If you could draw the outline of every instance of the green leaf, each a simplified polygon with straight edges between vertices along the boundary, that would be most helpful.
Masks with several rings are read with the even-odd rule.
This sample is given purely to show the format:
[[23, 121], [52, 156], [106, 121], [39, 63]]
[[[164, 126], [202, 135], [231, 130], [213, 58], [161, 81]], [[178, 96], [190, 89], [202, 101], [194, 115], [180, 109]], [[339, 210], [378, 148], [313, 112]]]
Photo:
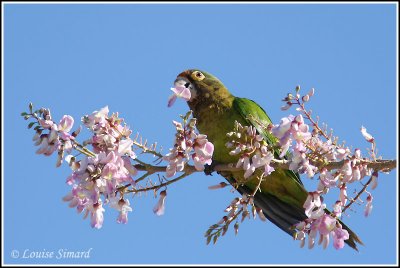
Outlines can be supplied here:
[[216, 234], [213, 238], [213, 243], [214, 245], [217, 241], [219, 236], [217, 235]]
[[224, 225], [224, 227], [222, 229], [222, 235], [223, 237], [226, 233], [229, 227], [229, 225]]
[[37, 123], [36, 122], [32, 122], [28, 124], [28, 129], [32, 128], [33, 125]]
[[210, 229], [214, 229], [218, 227], [220, 225], [216, 224], [214, 224], [209, 227]]
[[208, 229], [205, 234], [204, 237], [208, 237], [210, 234], [212, 230], [213, 229]]
[[33, 105], [31, 101], [29, 104], [29, 108], [31, 114], [32, 113]]
[[21, 115], [22, 116], [26, 116], [28, 114], [26, 112], [22, 112]]
[[208, 235], [206, 244], [207, 246], [210, 242], [212, 237], [210, 236], [209, 237]]

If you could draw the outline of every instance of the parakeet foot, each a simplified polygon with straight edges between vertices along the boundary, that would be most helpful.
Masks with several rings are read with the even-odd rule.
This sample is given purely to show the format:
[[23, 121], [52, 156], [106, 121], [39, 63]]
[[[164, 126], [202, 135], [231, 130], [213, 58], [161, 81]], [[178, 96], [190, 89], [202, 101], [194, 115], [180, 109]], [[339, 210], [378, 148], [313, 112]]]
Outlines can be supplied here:
[[216, 161], [212, 161], [211, 165], [206, 164], [205, 166], [204, 173], [207, 175], [213, 175], [211, 174], [215, 171], [214, 169], [215, 167], [218, 163]]

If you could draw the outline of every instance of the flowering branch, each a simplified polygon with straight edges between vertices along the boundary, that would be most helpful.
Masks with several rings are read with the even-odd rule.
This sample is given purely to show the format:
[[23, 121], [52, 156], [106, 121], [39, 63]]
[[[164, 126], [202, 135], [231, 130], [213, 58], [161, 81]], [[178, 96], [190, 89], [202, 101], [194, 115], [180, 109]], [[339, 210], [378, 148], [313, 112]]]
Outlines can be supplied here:
[[[76, 139], [81, 128], [70, 134], [74, 121], [71, 116], [65, 115], [58, 124], [53, 120], [49, 109], [42, 108], [33, 112], [33, 105], [29, 104], [29, 111], [21, 114], [26, 120], [33, 119], [35, 120], [27, 125], [29, 129], [34, 126], [35, 134], [33, 139], [39, 148], [36, 153], [48, 156], [57, 151], [58, 152], [57, 167], [63, 162], [65, 152], [70, 153], [74, 150], [78, 151], [77, 155], [67, 155], [65, 159], [72, 170], [72, 174], [67, 179], [67, 183], [72, 187], [72, 191], [63, 199], [69, 202], [70, 207], [76, 207], [79, 212], [84, 212], [86, 217], [91, 215], [91, 226], [95, 228], [101, 228], [103, 221], [104, 205], [109, 204], [111, 208], [117, 209], [120, 213], [117, 219], [118, 223], [127, 223], [127, 212], [132, 210], [129, 203], [125, 196], [130, 193], [134, 194], [150, 191], [156, 192], [161, 189], [186, 177], [195, 172], [204, 170], [204, 164], [211, 164], [211, 158], [213, 151], [213, 145], [209, 143], [204, 135], [197, 134], [195, 130], [195, 119], [191, 118], [191, 112], [182, 117], [183, 124], [173, 121], [177, 132], [173, 149], [165, 156], [156, 150], [156, 144], [147, 145], [147, 141], [136, 135], [135, 139], [130, 138], [132, 131], [123, 122], [116, 112], [109, 117], [108, 106], [82, 118], [82, 123], [93, 133], [92, 137], [80, 144]], [[139, 159], [134, 151], [139, 151], [143, 154], [150, 154], [157, 158], [155, 164], [149, 164]], [[158, 215], [163, 215], [166, 191], [162, 190], [162, 201], [154, 211]], [[153, 183], [149, 177], [154, 174], [158, 174], [158, 183]], [[169, 163], [165, 166], [158, 165], [164, 161]], [[143, 170], [144, 174], [133, 180]], [[91, 150], [87, 149], [88, 144], [92, 146]], [[177, 172], [182, 173], [173, 178]], [[192, 160], [194, 165], [187, 164]], [[132, 165], [132, 161], [137, 163]], [[144, 181], [144, 185], [139, 184]]]
[[[274, 147], [264, 141], [264, 137], [258, 134], [252, 126], [243, 126], [236, 122], [234, 131], [226, 134], [233, 139], [225, 145], [232, 150], [229, 154], [238, 155], [239, 159], [236, 164], [220, 165], [215, 165], [214, 171], [236, 171], [243, 170], [245, 179], [250, 177], [258, 169], [264, 170], [263, 176], [267, 176], [275, 169], [286, 169], [305, 174], [311, 179], [319, 174], [319, 184], [315, 191], [309, 192], [309, 196], [304, 204], [305, 214], [308, 218], [292, 227], [295, 231], [295, 239], [300, 240], [303, 247], [304, 243], [307, 234], [309, 239], [309, 249], [314, 246], [316, 234], [320, 232], [320, 241], [325, 249], [329, 242], [329, 236], [334, 237], [334, 247], [338, 249], [342, 248], [345, 240], [349, 239], [349, 235], [340, 222], [341, 215], [355, 203], [364, 193], [368, 193], [364, 215], [368, 217], [372, 208], [372, 194], [367, 191], [369, 185], [373, 191], [377, 185], [378, 171], [388, 172], [396, 167], [397, 161], [378, 159], [376, 155], [376, 144], [374, 138], [367, 132], [365, 128], [361, 126], [361, 134], [371, 145], [369, 152], [369, 158], [361, 156], [361, 151], [357, 148], [352, 155], [350, 149], [338, 144], [338, 138], [324, 130], [319, 126], [318, 121], [311, 118], [311, 111], [306, 111], [305, 104], [314, 94], [314, 89], [310, 90], [305, 96], [299, 96], [300, 87], [296, 87], [296, 95], [288, 94], [284, 100], [287, 104], [281, 109], [286, 110], [293, 106], [298, 106], [296, 110], [301, 113], [296, 116], [291, 115], [282, 119], [280, 124], [265, 126], [263, 130], [278, 139], [278, 147]], [[207, 232], [207, 243], [213, 238], [215, 243], [222, 232], [226, 231], [229, 225], [244, 210], [239, 210], [234, 213], [224, 217], [225, 221], [221, 221], [217, 224], [211, 226]], [[330, 188], [340, 188], [339, 200], [335, 202], [332, 213], [327, 213], [326, 204], [322, 202], [322, 196], [328, 193]], [[347, 197], [347, 187], [356, 182], [364, 185], [354, 198]], [[367, 183], [362, 184], [362, 179], [366, 176], [371, 176]], [[305, 122], [302, 115], [309, 121], [312, 129]], [[216, 185], [212, 189], [224, 188], [225, 184], [220, 186]], [[244, 181], [237, 181], [236, 185], [244, 185]], [[275, 156], [278, 151], [279, 159]], [[263, 124], [255, 119], [258, 124]], [[257, 191], [261, 184], [256, 187]]]
[[[364, 216], [371, 214], [373, 196], [367, 189], [374, 190], [377, 186], [378, 172], [388, 172], [397, 167], [397, 160], [387, 160], [377, 156], [376, 141], [363, 126], [360, 133], [371, 146], [368, 157], [362, 157], [360, 149], [355, 149], [353, 155], [348, 147], [339, 144], [337, 137], [320, 127], [318, 121], [311, 117], [311, 110], [306, 110], [305, 105], [315, 93], [313, 88], [306, 95], [300, 96], [300, 87], [297, 86], [295, 95], [289, 94], [283, 100], [287, 104], [281, 109], [286, 110], [294, 106], [300, 114], [283, 118], [279, 124], [266, 126], [264, 131], [276, 139], [276, 144], [269, 144], [254, 126], [243, 126], [236, 121], [232, 132], [226, 134], [232, 139], [225, 145], [231, 150], [230, 154], [238, 157], [237, 163], [212, 163], [214, 145], [208, 141], [206, 136], [197, 132], [195, 119], [190, 111], [185, 115], [181, 116], [182, 122], [172, 121], [176, 131], [174, 145], [165, 156], [157, 148], [157, 143], [149, 144], [138, 133], [134, 139], [130, 138], [132, 132], [116, 112], [109, 116], [108, 106], [81, 118], [81, 122], [93, 135], [81, 143], [76, 140], [82, 128], [71, 131], [75, 120], [67, 114], [57, 123], [53, 120], [49, 109], [43, 108], [33, 111], [33, 105], [29, 103], [29, 111], [21, 114], [25, 120], [34, 119], [27, 125], [35, 131], [33, 140], [38, 148], [36, 153], [49, 156], [57, 152], [57, 168], [66, 160], [72, 171], [66, 182], [72, 189], [64, 199], [71, 207], [76, 208], [79, 213], [84, 213], [84, 218], [90, 215], [92, 228], [101, 228], [103, 224], [105, 204], [119, 212], [117, 223], [128, 223], [128, 212], [132, 211], [129, 199], [125, 198], [129, 193], [134, 197], [138, 194], [151, 191], [160, 197], [152, 211], [159, 216], [164, 214], [168, 186], [185, 178], [196, 172], [204, 172], [206, 164], [215, 172], [232, 171], [243, 171], [243, 179], [231, 184], [236, 188], [244, 184], [260, 169], [261, 176], [257, 176], [257, 184], [252, 193], [234, 199], [225, 210], [227, 214], [216, 224], [211, 225], [205, 234], [208, 245], [212, 240], [215, 244], [219, 237], [225, 235], [231, 223], [235, 221], [234, 230], [237, 235], [240, 223], [252, 215], [254, 219], [258, 216], [263, 221], [267, 221], [262, 209], [255, 206], [253, 201], [263, 182], [275, 169], [286, 169], [306, 175], [310, 178], [318, 176], [317, 190], [309, 192], [308, 197], [303, 206], [307, 219], [293, 226], [295, 233], [294, 238], [301, 241], [300, 245], [304, 246], [307, 235], [309, 248], [313, 248], [318, 232], [324, 248], [328, 245], [330, 236], [334, 237], [334, 247], [339, 249], [350, 236], [342, 227], [339, 220], [342, 214], [367, 193]], [[327, 213], [326, 206], [322, 197], [329, 192], [329, 188], [338, 188], [340, 193], [331, 213]], [[169, 99], [169, 107], [179, 97], [189, 100], [191, 94], [186, 87], [180, 86], [171, 90], [175, 93]], [[346, 189], [355, 183], [359, 183], [363, 186], [353, 198], [348, 197]], [[228, 186], [224, 181], [208, 188], [219, 189]], [[151, 164], [144, 159], [145, 154], [154, 158]], [[369, 180], [363, 184], [362, 179], [369, 176]], [[151, 181], [157, 175], [158, 182]], [[303, 114], [309, 125], [304, 121]], [[77, 153], [72, 155], [74, 149]]]

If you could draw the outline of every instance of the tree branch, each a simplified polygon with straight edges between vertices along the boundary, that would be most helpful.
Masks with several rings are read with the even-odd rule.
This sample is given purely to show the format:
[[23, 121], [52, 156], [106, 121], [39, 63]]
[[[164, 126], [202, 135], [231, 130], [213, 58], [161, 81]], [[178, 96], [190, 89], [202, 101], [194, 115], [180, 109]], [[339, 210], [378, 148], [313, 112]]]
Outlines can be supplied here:
[[[360, 160], [360, 164], [367, 164], [369, 168], [379, 171], [387, 172], [392, 170], [392, 169], [396, 168], [397, 164], [397, 160], [395, 159], [390, 160], [386, 159], [379, 159], [375, 161], [364, 160]], [[232, 164], [217, 164], [214, 168], [215, 171], [239, 171], [244, 169], [242, 168], [237, 168]], [[270, 165], [275, 168], [289, 169], [289, 161], [285, 160], [272, 160]], [[328, 170], [338, 169], [342, 167], [344, 163], [344, 160], [337, 162], [330, 162], [324, 167]]]

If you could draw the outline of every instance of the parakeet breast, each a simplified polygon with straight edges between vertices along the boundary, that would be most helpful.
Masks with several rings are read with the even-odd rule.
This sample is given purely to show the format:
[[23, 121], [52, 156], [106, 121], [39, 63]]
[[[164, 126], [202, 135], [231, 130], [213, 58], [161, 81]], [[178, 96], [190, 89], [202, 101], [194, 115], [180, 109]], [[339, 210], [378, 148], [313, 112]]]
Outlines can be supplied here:
[[239, 114], [235, 112], [235, 110], [231, 109], [231, 104], [227, 103], [221, 104], [204, 102], [197, 105], [205, 107], [195, 107], [194, 112], [194, 116], [197, 120], [197, 127], [200, 133], [207, 135], [209, 141], [214, 144], [214, 154], [213, 159], [218, 162], [225, 163], [236, 163], [239, 157], [229, 154], [231, 149], [226, 147], [227, 142], [232, 141], [226, 134], [233, 131], [234, 127], [234, 122], [238, 121], [243, 124], [244, 123]]

